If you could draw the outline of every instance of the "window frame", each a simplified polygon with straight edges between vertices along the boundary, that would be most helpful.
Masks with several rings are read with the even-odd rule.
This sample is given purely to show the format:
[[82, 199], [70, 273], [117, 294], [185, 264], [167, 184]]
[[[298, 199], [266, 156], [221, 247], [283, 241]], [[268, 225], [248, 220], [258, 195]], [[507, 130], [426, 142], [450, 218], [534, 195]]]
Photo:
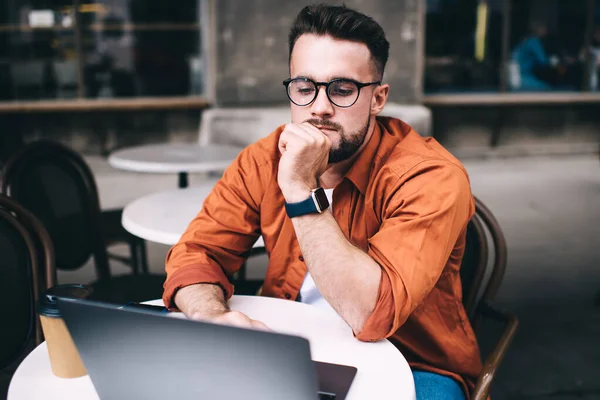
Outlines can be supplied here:
[[[560, 93], [544, 92], [531, 92], [513, 93], [508, 90], [507, 78], [504, 71], [510, 60], [510, 42], [511, 12], [514, 2], [519, 0], [504, 0], [502, 32], [502, 56], [499, 80], [500, 84], [498, 92], [486, 94], [466, 93], [445, 94], [425, 93], [424, 89], [425, 69], [425, 62], [421, 63], [422, 100], [423, 104], [439, 106], [446, 105], [475, 105], [498, 104], [520, 104], [524, 103], [535, 104], [590, 103], [600, 102], [600, 92], [592, 92], [589, 81], [589, 71], [584, 70], [584, 85], [579, 92]], [[584, 48], [590, 47], [594, 28], [594, 11], [597, 0], [586, 0], [587, 14], [584, 41]], [[585, 52], [584, 58], [585, 66], [589, 63], [589, 52]], [[427, 1], [423, 0], [424, 6], [424, 16], [427, 11]], [[425, 58], [424, 43], [422, 53]], [[426, 36], [426, 28], [424, 27], [423, 32]]]
[[203, 109], [209, 107], [215, 98], [214, 76], [215, 66], [213, 57], [215, 46], [214, 39], [210, 29], [216, 20], [216, 0], [197, 0], [199, 33], [201, 38], [198, 50], [205, 62], [204, 79], [204, 93], [200, 95], [190, 95], [155, 97], [139, 96], [128, 98], [113, 98], [93, 99], [85, 97], [84, 66], [83, 38], [80, 7], [82, 0], [71, 0], [74, 11], [73, 31], [75, 38], [75, 49], [77, 65], [77, 94], [75, 99], [53, 99], [55, 98], [28, 100], [0, 100], [0, 114], [18, 112], [87, 111], [106, 111], [162, 109]]

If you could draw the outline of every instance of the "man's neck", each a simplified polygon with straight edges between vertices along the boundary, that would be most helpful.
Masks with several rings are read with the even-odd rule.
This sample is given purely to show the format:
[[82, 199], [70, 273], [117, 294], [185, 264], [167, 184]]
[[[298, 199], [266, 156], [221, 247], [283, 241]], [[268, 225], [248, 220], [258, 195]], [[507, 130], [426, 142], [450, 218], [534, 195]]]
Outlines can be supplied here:
[[319, 184], [323, 189], [335, 188], [342, 180], [345, 175], [352, 166], [357, 158], [371, 138], [375, 128], [376, 122], [372, 121], [369, 130], [366, 135], [365, 139], [357, 151], [348, 159], [338, 163], [328, 165], [328, 169], [323, 173], [319, 179]]

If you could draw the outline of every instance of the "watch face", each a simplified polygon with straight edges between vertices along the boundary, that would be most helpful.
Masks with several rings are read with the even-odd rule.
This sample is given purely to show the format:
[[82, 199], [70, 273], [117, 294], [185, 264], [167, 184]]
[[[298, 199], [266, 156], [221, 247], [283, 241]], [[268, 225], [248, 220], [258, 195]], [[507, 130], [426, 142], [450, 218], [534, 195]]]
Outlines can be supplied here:
[[318, 211], [321, 212], [328, 208], [329, 206], [329, 202], [325, 193], [323, 189], [319, 188], [313, 191], [314, 200], [315, 199], [318, 206]]

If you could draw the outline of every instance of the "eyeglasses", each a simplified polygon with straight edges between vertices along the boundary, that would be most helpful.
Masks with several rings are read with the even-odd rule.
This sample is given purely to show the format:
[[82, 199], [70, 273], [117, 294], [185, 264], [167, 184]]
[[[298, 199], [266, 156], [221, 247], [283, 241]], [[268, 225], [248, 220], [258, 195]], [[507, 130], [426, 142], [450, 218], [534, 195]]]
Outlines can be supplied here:
[[362, 83], [351, 79], [341, 78], [335, 79], [328, 82], [316, 82], [308, 78], [291, 78], [283, 81], [289, 99], [295, 104], [299, 106], [306, 106], [312, 103], [316, 98], [318, 94], [318, 87], [325, 86], [327, 96], [330, 102], [339, 107], [346, 108], [351, 106], [359, 99], [360, 90], [364, 87], [372, 85], [379, 85], [381, 81]]

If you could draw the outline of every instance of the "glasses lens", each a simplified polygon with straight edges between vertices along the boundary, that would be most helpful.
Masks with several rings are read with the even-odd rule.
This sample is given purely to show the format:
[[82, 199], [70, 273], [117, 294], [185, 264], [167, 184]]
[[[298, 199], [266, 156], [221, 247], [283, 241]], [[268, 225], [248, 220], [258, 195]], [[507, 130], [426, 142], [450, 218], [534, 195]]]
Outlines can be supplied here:
[[288, 94], [291, 100], [296, 104], [302, 106], [306, 105], [310, 103], [314, 100], [316, 92], [316, 88], [314, 84], [310, 81], [300, 78], [292, 80], [288, 86]]
[[358, 97], [359, 90], [355, 83], [351, 81], [343, 80], [338, 80], [331, 83], [328, 89], [328, 95], [332, 102], [338, 106], [342, 107], [346, 107], [351, 105], [355, 103]]

